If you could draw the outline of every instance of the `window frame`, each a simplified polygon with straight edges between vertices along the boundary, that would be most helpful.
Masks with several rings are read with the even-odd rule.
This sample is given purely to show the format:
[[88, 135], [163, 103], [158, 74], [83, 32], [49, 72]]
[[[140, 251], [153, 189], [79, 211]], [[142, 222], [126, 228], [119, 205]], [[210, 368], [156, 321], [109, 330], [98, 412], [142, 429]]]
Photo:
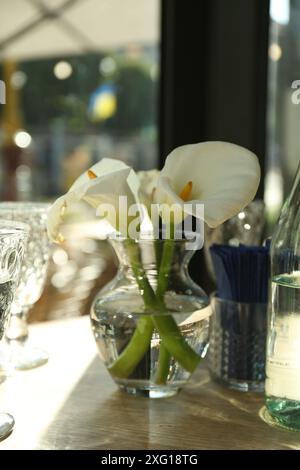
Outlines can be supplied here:
[[[159, 143], [159, 163], [161, 168], [167, 155], [175, 147], [186, 144], [209, 140], [224, 140], [244, 146], [256, 153], [259, 159], [262, 171], [262, 176], [257, 196], [263, 199], [264, 187], [264, 175], [266, 152], [266, 126], [269, 20], [269, 0], [181, 0], [161, 0], [161, 45], [160, 88]], [[192, 272], [194, 279], [198, 281], [209, 291], [212, 286], [208, 281], [203, 266], [203, 255], [202, 251], [194, 257]]]

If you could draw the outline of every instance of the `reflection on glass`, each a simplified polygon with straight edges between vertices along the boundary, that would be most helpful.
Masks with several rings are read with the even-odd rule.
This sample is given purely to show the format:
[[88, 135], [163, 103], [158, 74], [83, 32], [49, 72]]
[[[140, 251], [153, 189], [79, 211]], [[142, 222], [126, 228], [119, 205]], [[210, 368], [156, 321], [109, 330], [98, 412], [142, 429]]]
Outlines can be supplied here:
[[[27, 234], [27, 227], [22, 224], [18, 224], [1, 220], [0, 223], [0, 340], [1, 340], [9, 319], [10, 310], [15, 291], [19, 281], [21, 266]], [[4, 438], [12, 431], [14, 424], [14, 420], [11, 415], [4, 413], [0, 413], [0, 439]]]
[[25, 222], [29, 227], [29, 231], [25, 254], [22, 265], [20, 282], [12, 305], [12, 313], [10, 323], [6, 333], [6, 344], [1, 348], [0, 361], [0, 370], [7, 370], [14, 369], [23, 370], [42, 365], [46, 363], [48, 359], [48, 355], [44, 351], [31, 347], [28, 341], [28, 335], [27, 316], [28, 312], [41, 296], [45, 284], [49, 257], [49, 250], [50, 246], [46, 229], [47, 213], [49, 208], [48, 204], [41, 203], [19, 202], [4, 202], [0, 204], [0, 218]]
[[300, 31], [299, 27], [300, 17], [300, 0], [270, 0], [270, 26], [269, 51], [268, 96], [267, 121], [267, 160], [265, 186], [265, 195], [266, 213], [271, 230], [278, 217], [283, 202], [290, 190], [291, 184], [299, 162], [300, 135], [299, 131], [300, 119]]

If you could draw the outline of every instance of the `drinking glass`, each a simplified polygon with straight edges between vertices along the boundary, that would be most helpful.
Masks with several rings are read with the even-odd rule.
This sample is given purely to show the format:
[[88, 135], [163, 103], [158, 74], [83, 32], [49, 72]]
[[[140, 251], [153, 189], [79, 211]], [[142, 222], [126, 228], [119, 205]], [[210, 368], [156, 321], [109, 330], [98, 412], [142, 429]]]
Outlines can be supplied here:
[[259, 200], [253, 201], [240, 212], [236, 215], [214, 229], [207, 226], [205, 226], [205, 238], [204, 251], [206, 263], [211, 280], [215, 281], [215, 276], [210, 251], [210, 247], [214, 244], [219, 244], [237, 246], [240, 244], [249, 245], [261, 245], [263, 239], [263, 235], [265, 227], [265, 207], [263, 201]]
[[229, 388], [241, 391], [253, 391], [262, 392], [264, 388], [265, 374], [267, 319], [267, 303], [247, 303], [237, 302], [219, 298], [213, 294], [211, 298], [212, 311], [210, 327], [210, 342], [208, 358], [210, 372], [214, 379], [228, 386]]
[[2, 202], [0, 205], [0, 218], [20, 221], [28, 224], [30, 229], [21, 271], [21, 277], [12, 306], [10, 322], [6, 331], [5, 340], [0, 353], [0, 369], [7, 371], [11, 369], [24, 370], [33, 368], [45, 364], [48, 360], [48, 354], [40, 349], [31, 346], [28, 340], [28, 327], [27, 320], [28, 312], [41, 296], [45, 284], [47, 272], [50, 245], [46, 228], [47, 216], [50, 205], [46, 203], [28, 202]]
[[[24, 224], [20, 224], [8, 221], [0, 220], [0, 340], [1, 340], [8, 322], [13, 299], [20, 277], [22, 263], [28, 232], [28, 227]], [[11, 431], [14, 425], [14, 420], [11, 415], [4, 413], [0, 413], [0, 439], [5, 438]]]

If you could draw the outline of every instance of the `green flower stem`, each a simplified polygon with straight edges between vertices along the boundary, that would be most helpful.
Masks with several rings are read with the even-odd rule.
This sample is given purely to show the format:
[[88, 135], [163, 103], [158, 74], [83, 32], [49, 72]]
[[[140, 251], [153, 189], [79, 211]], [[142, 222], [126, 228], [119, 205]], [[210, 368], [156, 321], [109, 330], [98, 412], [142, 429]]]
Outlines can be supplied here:
[[161, 263], [162, 253], [162, 247], [160, 241], [161, 240], [154, 240], [154, 248], [155, 254], [156, 266], [158, 270], [159, 268]]
[[153, 334], [153, 324], [151, 316], [144, 315], [139, 318], [135, 331], [129, 343], [118, 358], [108, 369], [112, 375], [121, 378], [126, 378], [133, 372], [140, 361], [147, 351]]
[[[155, 382], [158, 386], [166, 383], [168, 378], [170, 361], [170, 355], [168, 351], [164, 346], [163, 341], [161, 341], [159, 351], [158, 362], [158, 366], [156, 372], [155, 378]], [[160, 269], [162, 262], [162, 256], [161, 243], [158, 243], [155, 239], [156, 265]], [[156, 292], [156, 296], [159, 298], [164, 299], [164, 294], [168, 284], [164, 281], [165, 289], [162, 288], [161, 280], [158, 279], [158, 284]], [[169, 256], [166, 257], [166, 253], [165, 248], [166, 246], [164, 242], [163, 250], [164, 256], [164, 265], [167, 261], [170, 268], [172, 259], [166, 260]], [[162, 276], [162, 271], [160, 271], [160, 276]]]
[[[195, 369], [201, 359], [188, 344], [184, 340], [177, 325], [172, 316], [166, 315], [167, 311], [162, 299], [164, 293], [162, 288], [159, 289], [159, 295], [155, 294], [144, 272], [139, 259], [139, 253], [136, 244], [133, 240], [128, 240], [128, 252], [130, 259], [132, 269], [140, 290], [146, 309], [153, 310], [163, 315], [141, 316], [138, 321], [135, 332], [129, 343], [115, 362], [109, 369], [112, 375], [124, 378], [128, 376], [135, 368], [142, 358], [149, 347], [154, 325], [158, 330], [165, 348], [185, 369], [191, 372]], [[166, 245], [166, 255], [163, 254], [161, 266], [165, 272], [169, 272], [171, 260], [171, 248], [169, 244]], [[168, 275], [167, 279], [163, 281], [166, 290], [168, 282]]]
[[171, 357], [168, 351], [165, 347], [163, 341], [161, 341], [159, 352], [158, 361], [158, 365], [155, 378], [155, 382], [157, 385], [161, 385], [166, 384], [169, 372], [170, 358]]
[[[169, 354], [175, 358], [180, 364], [183, 367], [189, 372], [191, 373], [195, 370], [199, 363], [201, 359], [199, 355], [191, 348], [185, 340], [181, 333], [179, 328], [172, 316], [168, 315], [162, 316], [158, 315], [153, 318], [155, 327], [157, 328], [160, 334], [164, 347], [168, 350]], [[160, 368], [162, 368], [165, 366], [161, 363]]]
[[[171, 238], [170, 240], [165, 240], [163, 247], [163, 252], [160, 258], [158, 279], [157, 286], [156, 295], [159, 299], [163, 301], [165, 293], [167, 289], [169, 280], [169, 274], [171, 267], [174, 249], [174, 242]], [[161, 342], [158, 360], [158, 367], [156, 372], [155, 381], [156, 384], [165, 384], [167, 381], [169, 371], [170, 361], [171, 356], [168, 350], [165, 346], [163, 339]]]
[[164, 241], [163, 253], [162, 256], [158, 275], [156, 295], [158, 299], [162, 301], [167, 288], [168, 287], [169, 277], [173, 256], [174, 248], [174, 240], [169, 239]]
[[[130, 341], [118, 358], [108, 369], [113, 376], [124, 378], [128, 377], [134, 370], [141, 360], [144, 355], [147, 351], [153, 334], [154, 326], [152, 316], [148, 315], [143, 315], [138, 319], [135, 331]], [[146, 277], [139, 260], [139, 252], [135, 243], [133, 240], [127, 240], [127, 251], [129, 255], [131, 266], [146, 308], [151, 309], [154, 302], [156, 302], [156, 297]]]

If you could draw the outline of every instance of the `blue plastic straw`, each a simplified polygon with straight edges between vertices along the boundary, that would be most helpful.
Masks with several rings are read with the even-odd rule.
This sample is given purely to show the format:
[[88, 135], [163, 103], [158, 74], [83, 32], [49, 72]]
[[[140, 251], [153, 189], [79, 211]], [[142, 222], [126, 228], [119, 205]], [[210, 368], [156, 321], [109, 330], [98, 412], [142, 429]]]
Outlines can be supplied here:
[[266, 303], [268, 300], [268, 282], [270, 273], [269, 258], [269, 244], [266, 246], [249, 246], [241, 245], [237, 246], [221, 245], [213, 244], [210, 249], [217, 282], [217, 293], [218, 297], [228, 300], [249, 303]]

